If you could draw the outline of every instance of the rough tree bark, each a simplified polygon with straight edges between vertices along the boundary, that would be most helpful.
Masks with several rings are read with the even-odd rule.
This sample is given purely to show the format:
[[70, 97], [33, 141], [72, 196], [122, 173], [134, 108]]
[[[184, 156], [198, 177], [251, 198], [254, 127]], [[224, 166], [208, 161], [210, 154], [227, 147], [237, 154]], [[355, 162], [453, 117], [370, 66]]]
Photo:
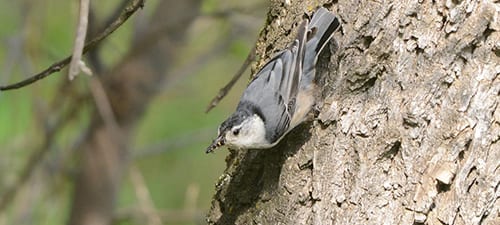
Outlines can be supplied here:
[[295, 36], [294, 25], [304, 13], [310, 14], [318, 5], [324, 5], [340, 17], [343, 29], [334, 36], [338, 43], [337, 52], [334, 43], [321, 58], [318, 72], [324, 93], [324, 100], [318, 108], [316, 119], [297, 128], [275, 148], [268, 150], [231, 151], [227, 159], [227, 168], [216, 185], [216, 192], [207, 219], [210, 224], [482, 224], [500, 224], [500, 75], [500, 5], [498, 1], [440, 1], [414, 0], [392, 1], [292, 1], [272, 0], [267, 25], [260, 35], [256, 53], [261, 59], [253, 69], [260, 67], [273, 53], [282, 48]]
[[[73, 225], [84, 224], [98, 225], [110, 224], [113, 216], [115, 201], [123, 173], [128, 165], [128, 148], [135, 126], [151, 99], [158, 91], [168, 66], [174, 60], [179, 47], [183, 43], [190, 24], [199, 13], [200, 0], [177, 1], [173, 0], [163, 0], [158, 4], [153, 17], [145, 29], [138, 33], [129, 54], [109, 73], [100, 77], [106, 95], [96, 96], [98, 101], [108, 97], [112, 114], [106, 118], [105, 112], [95, 113], [92, 118], [90, 127], [82, 148], [81, 170], [78, 175], [75, 184], [74, 198], [69, 223]], [[97, 108], [101, 107], [97, 104]]]

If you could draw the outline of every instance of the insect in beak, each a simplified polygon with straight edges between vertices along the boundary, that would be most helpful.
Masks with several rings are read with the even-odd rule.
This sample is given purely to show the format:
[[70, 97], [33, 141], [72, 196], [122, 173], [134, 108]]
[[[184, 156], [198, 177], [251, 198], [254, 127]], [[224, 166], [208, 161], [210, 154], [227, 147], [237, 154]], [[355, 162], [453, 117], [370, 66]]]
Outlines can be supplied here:
[[224, 145], [225, 143], [224, 137], [222, 136], [220, 136], [216, 138], [212, 143], [206, 150], [206, 154], [211, 153], [216, 149]]

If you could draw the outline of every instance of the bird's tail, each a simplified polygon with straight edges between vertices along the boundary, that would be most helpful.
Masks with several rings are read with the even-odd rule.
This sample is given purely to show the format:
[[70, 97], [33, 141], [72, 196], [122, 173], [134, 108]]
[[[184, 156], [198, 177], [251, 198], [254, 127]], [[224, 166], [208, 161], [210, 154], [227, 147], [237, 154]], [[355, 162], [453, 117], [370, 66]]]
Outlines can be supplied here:
[[[311, 80], [314, 76], [314, 72], [318, 56], [332, 37], [334, 32], [337, 30], [340, 25], [339, 21], [335, 15], [324, 7], [320, 7], [314, 14], [308, 26], [307, 41], [305, 46], [304, 67], [304, 72]], [[312, 72], [313, 74], [309, 74]]]

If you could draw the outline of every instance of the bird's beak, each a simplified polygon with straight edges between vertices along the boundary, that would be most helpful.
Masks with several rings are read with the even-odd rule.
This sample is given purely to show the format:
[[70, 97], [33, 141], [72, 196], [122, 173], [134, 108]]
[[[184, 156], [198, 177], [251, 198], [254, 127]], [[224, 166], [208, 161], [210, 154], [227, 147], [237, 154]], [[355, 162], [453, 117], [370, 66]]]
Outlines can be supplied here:
[[225, 140], [223, 136], [224, 135], [221, 135], [215, 139], [210, 146], [206, 149], [206, 153], [210, 153], [214, 151], [216, 149], [224, 145], [225, 144]]

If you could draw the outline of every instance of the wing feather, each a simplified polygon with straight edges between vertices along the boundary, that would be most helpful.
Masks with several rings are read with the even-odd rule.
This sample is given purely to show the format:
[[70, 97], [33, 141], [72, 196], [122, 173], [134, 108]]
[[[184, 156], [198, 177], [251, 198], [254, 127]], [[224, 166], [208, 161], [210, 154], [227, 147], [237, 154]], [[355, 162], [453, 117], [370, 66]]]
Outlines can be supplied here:
[[302, 63], [304, 55], [304, 48], [308, 21], [304, 21], [300, 26], [296, 40], [288, 48], [281, 52], [267, 63], [256, 76], [256, 77], [249, 85], [241, 98], [241, 102], [251, 102], [261, 107], [262, 115], [266, 121], [266, 138], [270, 143], [274, 143], [279, 140], [288, 129], [295, 110], [295, 104], [299, 88], [299, 84], [302, 74]]

